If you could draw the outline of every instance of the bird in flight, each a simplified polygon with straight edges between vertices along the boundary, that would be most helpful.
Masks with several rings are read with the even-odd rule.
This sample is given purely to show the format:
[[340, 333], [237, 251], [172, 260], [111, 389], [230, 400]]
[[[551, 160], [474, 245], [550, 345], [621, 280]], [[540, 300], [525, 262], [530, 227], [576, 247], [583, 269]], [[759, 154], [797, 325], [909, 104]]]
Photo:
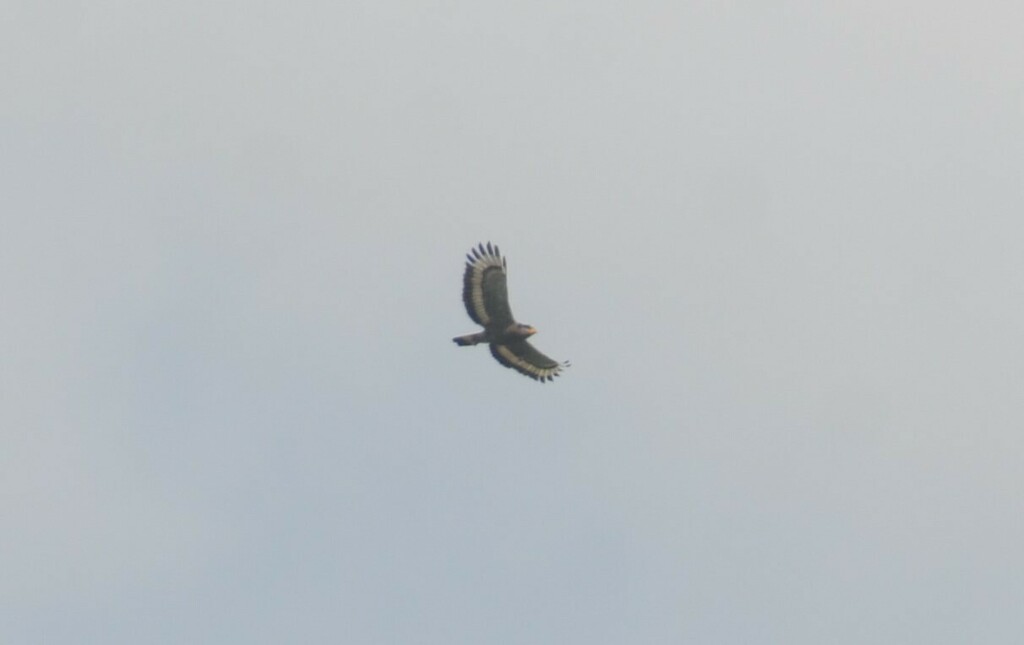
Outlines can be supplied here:
[[468, 254], [464, 275], [463, 299], [469, 316], [476, 323], [484, 327], [484, 331], [457, 337], [452, 340], [460, 346], [488, 343], [491, 353], [498, 362], [540, 382], [551, 381], [570, 365], [568, 361], [560, 363], [541, 353], [526, 340], [538, 331], [532, 326], [516, 322], [511, 312], [507, 291], [507, 265], [497, 246], [488, 242], [486, 246], [481, 243]]

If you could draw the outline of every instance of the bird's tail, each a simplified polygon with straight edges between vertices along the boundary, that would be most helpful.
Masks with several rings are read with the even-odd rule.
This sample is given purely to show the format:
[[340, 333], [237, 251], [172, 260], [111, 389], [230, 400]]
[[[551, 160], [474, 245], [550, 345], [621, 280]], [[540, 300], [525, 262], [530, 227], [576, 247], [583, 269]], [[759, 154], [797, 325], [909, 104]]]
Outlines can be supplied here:
[[475, 345], [486, 341], [486, 334], [483, 332], [456, 337], [452, 340], [459, 346]]

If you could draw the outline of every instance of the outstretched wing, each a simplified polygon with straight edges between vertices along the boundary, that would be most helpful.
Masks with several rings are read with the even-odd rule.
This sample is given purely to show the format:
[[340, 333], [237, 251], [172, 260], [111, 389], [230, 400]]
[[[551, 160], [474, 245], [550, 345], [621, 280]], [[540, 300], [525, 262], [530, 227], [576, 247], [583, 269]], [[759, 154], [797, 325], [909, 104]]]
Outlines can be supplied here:
[[499, 363], [515, 370], [529, 377], [542, 382], [551, 381], [560, 374], [563, 369], [569, 367], [569, 362], [560, 363], [541, 353], [528, 342], [524, 340], [516, 340], [511, 342], [490, 344], [490, 351]]
[[501, 256], [498, 247], [488, 242], [486, 247], [482, 244], [472, 250], [471, 254], [467, 254], [468, 259], [464, 275], [463, 299], [470, 318], [479, 325], [506, 327], [514, 321], [511, 313], [507, 295], [506, 262]]

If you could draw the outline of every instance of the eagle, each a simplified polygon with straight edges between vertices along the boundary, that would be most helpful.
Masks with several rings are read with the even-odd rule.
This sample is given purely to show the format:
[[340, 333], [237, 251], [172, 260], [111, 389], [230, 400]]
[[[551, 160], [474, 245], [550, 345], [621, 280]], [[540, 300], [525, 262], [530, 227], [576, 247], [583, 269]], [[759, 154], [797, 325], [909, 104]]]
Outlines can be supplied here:
[[459, 346], [468, 346], [488, 342], [492, 356], [500, 363], [542, 383], [551, 381], [570, 365], [568, 361], [560, 363], [543, 354], [531, 345], [526, 339], [538, 331], [533, 327], [516, 321], [511, 312], [507, 291], [507, 263], [500, 253], [498, 246], [488, 242], [485, 246], [482, 242], [468, 254], [463, 280], [463, 298], [469, 317], [478, 324], [484, 327], [484, 331], [457, 337], [452, 340]]

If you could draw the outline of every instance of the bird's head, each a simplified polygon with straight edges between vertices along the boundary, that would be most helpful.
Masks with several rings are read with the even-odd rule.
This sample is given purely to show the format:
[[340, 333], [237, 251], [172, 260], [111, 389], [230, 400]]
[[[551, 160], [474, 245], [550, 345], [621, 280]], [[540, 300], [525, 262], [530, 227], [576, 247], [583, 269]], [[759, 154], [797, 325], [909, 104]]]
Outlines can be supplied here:
[[517, 326], [517, 333], [523, 337], [528, 337], [533, 335], [537, 333], [536, 329], [530, 325], [519, 323]]

